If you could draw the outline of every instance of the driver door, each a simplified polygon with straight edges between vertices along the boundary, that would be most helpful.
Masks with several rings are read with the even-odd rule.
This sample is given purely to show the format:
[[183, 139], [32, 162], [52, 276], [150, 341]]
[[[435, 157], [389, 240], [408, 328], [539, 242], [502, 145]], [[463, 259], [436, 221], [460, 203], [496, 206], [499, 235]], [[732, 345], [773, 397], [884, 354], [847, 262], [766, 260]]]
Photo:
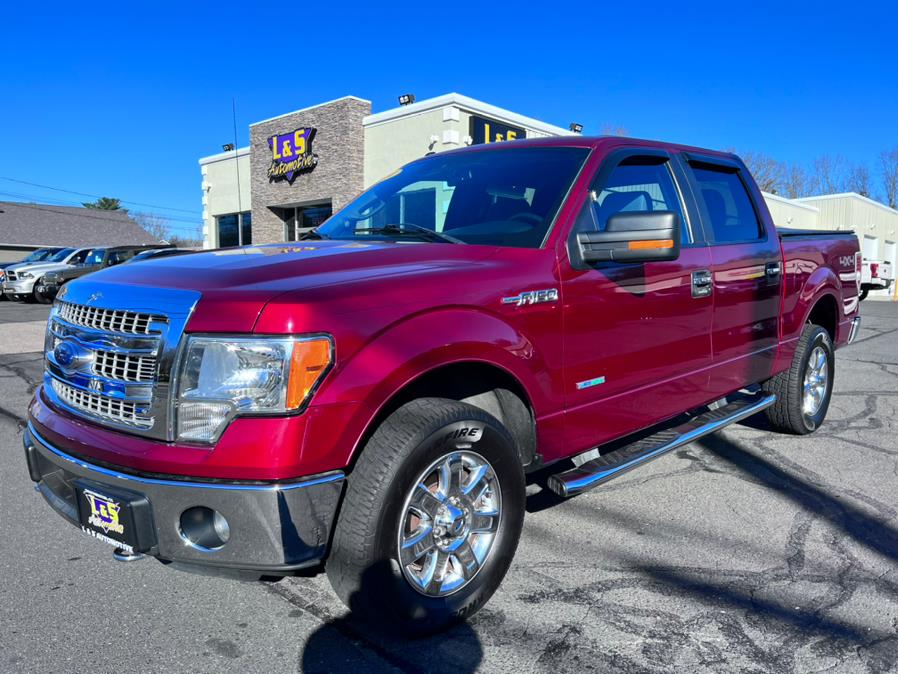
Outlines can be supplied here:
[[[571, 451], [582, 451], [641, 429], [707, 401], [712, 348], [711, 341], [713, 298], [703, 283], [710, 280], [711, 256], [690, 201], [682, 198], [688, 187], [678, 158], [660, 150], [635, 148], [615, 151], [602, 162], [592, 182], [589, 196], [560, 255], [562, 281], [566, 410], [566, 435]], [[576, 238], [578, 231], [603, 230], [609, 218], [618, 212], [669, 211], [678, 214], [681, 225], [681, 248], [678, 260], [659, 262], [582, 262]]]

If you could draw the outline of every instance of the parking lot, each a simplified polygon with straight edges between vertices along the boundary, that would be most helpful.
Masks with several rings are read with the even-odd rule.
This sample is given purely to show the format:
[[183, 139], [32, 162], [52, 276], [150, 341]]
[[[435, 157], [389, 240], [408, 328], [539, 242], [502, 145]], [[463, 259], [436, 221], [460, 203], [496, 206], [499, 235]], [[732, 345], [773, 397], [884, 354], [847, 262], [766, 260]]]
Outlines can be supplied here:
[[274, 583], [241, 583], [168, 570], [151, 558], [126, 565], [113, 561], [110, 547], [88, 538], [56, 516], [31, 486], [20, 445], [27, 402], [41, 374], [42, 305], [0, 304], [0, 671], [280, 671], [544, 672], [895, 671], [898, 666], [898, 425], [898, 305], [865, 301], [863, 327], [858, 342], [838, 353], [835, 395], [824, 428], [808, 438], [774, 435], [758, 418], [730, 428], [579, 497], [560, 502], [532, 483], [523, 537], [514, 563], [498, 594], [470, 622], [442, 636], [422, 641], [403, 641], [381, 635], [349, 619], [324, 578], [293, 578]]

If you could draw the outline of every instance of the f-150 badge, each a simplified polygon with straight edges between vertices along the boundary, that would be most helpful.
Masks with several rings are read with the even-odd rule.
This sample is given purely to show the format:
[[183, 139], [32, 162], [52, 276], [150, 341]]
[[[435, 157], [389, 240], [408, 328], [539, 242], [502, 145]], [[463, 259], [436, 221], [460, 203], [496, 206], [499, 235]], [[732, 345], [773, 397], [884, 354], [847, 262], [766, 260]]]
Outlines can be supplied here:
[[521, 292], [518, 296], [506, 297], [502, 299], [502, 304], [514, 304], [517, 306], [529, 305], [548, 302], [554, 302], [558, 300], [558, 290], [553, 288], [547, 289]]

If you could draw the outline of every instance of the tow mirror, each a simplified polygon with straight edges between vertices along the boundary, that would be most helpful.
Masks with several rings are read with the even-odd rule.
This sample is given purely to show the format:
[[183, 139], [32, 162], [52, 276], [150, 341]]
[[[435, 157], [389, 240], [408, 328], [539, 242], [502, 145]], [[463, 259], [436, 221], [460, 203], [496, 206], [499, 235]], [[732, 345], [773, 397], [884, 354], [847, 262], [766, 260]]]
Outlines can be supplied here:
[[609, 217], [604, 231], [579, 232], [577, 238], [581, 256], [584, 262], [614, 261], [619, 262], [643, 262], [670, 261], [678, 258], [680, 250], [680, 220], [678, 214], [670, 211], [656, 211], [652, 212], [621, 212]]

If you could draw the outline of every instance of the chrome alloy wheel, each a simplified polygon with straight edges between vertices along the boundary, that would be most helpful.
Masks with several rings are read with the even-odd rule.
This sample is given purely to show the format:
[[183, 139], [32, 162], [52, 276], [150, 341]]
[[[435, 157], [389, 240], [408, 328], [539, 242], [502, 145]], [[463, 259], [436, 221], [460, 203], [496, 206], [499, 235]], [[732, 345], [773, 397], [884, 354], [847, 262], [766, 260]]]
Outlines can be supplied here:
[[428, 596], [439, 597], [458, 591], [473, 579], [485, 562], [493, 545], [501, 518], [501, 495], [497, 476], [488, 461], [478, 454], [470, 451], [455, 451], [433, 462], [417, 479], [403, 506], [399, 530], [398, 550], [400, 566], [406, 579], [418, 591]]
[[823, 404], [826, 395], [828, 384], [828, 374], [829, 366], [826, 352], [821, 346], [817, 346], [812, 351], [809, 357], [803, 385], [803, 413], [809, 416], [815, 416]]

